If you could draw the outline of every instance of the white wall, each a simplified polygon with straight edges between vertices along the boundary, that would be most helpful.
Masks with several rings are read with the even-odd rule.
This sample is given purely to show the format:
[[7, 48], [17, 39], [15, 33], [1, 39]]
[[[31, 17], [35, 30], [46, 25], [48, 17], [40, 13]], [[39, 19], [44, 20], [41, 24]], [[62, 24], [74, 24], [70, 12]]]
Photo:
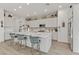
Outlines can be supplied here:
[[12, 18], [6, 17], [4, 17], [4, 31], [5, 35], [4, 33], [5, 37], [4, 35], [5, 40], [10, 38], [9, 32], [10, 33], [12, 30], [13, 32], [14, 24], [13, 26], [14, 20], [13, 22]]
[[19, 17], [21, 18], [18, 17], [14, 17], [14, 15], [12, 18], [5, 16], [7, 17], [3, 17], [5, 18], [4, 21], [5, 25], [4, 23], [5, 27], [5, 40], [11, 39], [10, 38], [9, 32], [10, 33], [11, 32], [15, 32], [19, 31], [19, 27], [20, 25], [24, 25], [25, 23], [24, 18]]
[[[0, 9], [0, 42], [4, 41], [4, 13], [3, 9]], [[1, 21], [3, 21], [3, 27], [1, 27]]]
[[77, 4], [73, 6], [73, 52], [78, 52], [79, 54], [79, 4]]
[[[60, 42], [64, 42], [68, 43], [68, 20], [71, 16], [72, 12], [71, 14], [71, 9], [69, 8], [63, 8], [65, 9], [61, 8], [63, 9], [58, 9], [58, 28], [59, 26], [58, 33], [58, 41]], [[64, 22], [65, 23], [65, 27], [62, 27], [62, 23]]]

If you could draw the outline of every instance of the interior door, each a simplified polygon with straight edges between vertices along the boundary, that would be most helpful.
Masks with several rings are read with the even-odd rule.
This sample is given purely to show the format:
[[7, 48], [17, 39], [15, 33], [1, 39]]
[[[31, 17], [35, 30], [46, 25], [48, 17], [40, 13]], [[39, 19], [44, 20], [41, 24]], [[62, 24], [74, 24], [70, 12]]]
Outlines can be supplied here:
[[67, 10], [63, 9], [64, 10], [59, 10], [58, 13], [58, 28], [59, 26], [58, 31], [58, 41], [61, 42], [68, 42], [67, 37], [67, 32], [68, 34], [67, 29]]
[[4, 10], [2, 9], [0, 9], [0, 42], [4, 41]]
[[79, 4], [75, 4], [73, 7], [73, 52], [79, 52]]

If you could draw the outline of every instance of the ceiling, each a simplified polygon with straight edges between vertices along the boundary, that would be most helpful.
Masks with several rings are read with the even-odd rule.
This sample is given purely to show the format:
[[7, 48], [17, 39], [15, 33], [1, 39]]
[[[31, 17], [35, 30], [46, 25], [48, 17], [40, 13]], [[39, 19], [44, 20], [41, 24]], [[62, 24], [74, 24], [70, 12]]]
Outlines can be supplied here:
[[34, 17], [39, 16], [43, 16], [48, 14], [53, 13], [57, 11], [58, 7], [62, 8], [66, 8], [71, 4], [65, 3], [67, 4], [62, 3], [64, 4], [60, 3], [62, 4], [56, 3], [49, 3], [51, 4], [47, 3], [0, 3], [0, 8], [6, 9], [7, 10], [13, 13], [13, 14], [18, 16], [28, 18], [26, 17], [31, 17], [36, 16]]

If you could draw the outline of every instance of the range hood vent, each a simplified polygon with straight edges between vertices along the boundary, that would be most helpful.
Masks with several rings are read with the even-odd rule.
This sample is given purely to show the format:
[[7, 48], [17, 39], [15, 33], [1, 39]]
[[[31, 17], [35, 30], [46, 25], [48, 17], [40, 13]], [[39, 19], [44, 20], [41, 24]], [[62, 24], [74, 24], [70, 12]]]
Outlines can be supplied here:
[[27, 18], [24, 20], [29, 21], [31, 20], [31, 18]]
[[12, 15], [10, 14], [7, 16], [12, 18]]

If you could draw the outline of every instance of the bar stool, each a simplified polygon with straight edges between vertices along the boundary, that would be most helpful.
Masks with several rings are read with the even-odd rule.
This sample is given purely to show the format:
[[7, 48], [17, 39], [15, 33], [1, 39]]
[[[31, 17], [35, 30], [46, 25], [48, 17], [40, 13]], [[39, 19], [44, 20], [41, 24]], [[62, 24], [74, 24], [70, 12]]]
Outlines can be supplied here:
[[20, 44], [20, 48], [21, 47], [23, 39], [24, 39], [24, 35], [20, 34], [17, 34], [18, 43]]
[[11, 39], [14, 39], [15, 35], [15, 33], [10, 33]]
[[[11, 40], [14, 40], [15, 36], [15, 33], [10, 33], [11, 39]], [[14, 41], [11, 41], [10, 44], [10, 46], [13, 42]]]
[[30, 36], [30, 40], [31, 44], [32, 47], [31, 52], [33, 55], [32, 50], [33, 49], [35, 44], [37, 44], [37, 49], [40, 50], [40, 37], [36, 37]]
[[17, 37], [18, 37], [15, 33], [14, 45], [17, 44]]
[[[26, 47], [27, 42], [26, 41], [27, 40], [27, 35], [17, 34], [18, 41], [20, 41], [18, 42], [20, 44], [20, 48], [22, 44], [22, 41], [24, 41], [25, 43], [24, 43], [24, 47]], [[20, 42], [20, 43], [19, 42]]]

